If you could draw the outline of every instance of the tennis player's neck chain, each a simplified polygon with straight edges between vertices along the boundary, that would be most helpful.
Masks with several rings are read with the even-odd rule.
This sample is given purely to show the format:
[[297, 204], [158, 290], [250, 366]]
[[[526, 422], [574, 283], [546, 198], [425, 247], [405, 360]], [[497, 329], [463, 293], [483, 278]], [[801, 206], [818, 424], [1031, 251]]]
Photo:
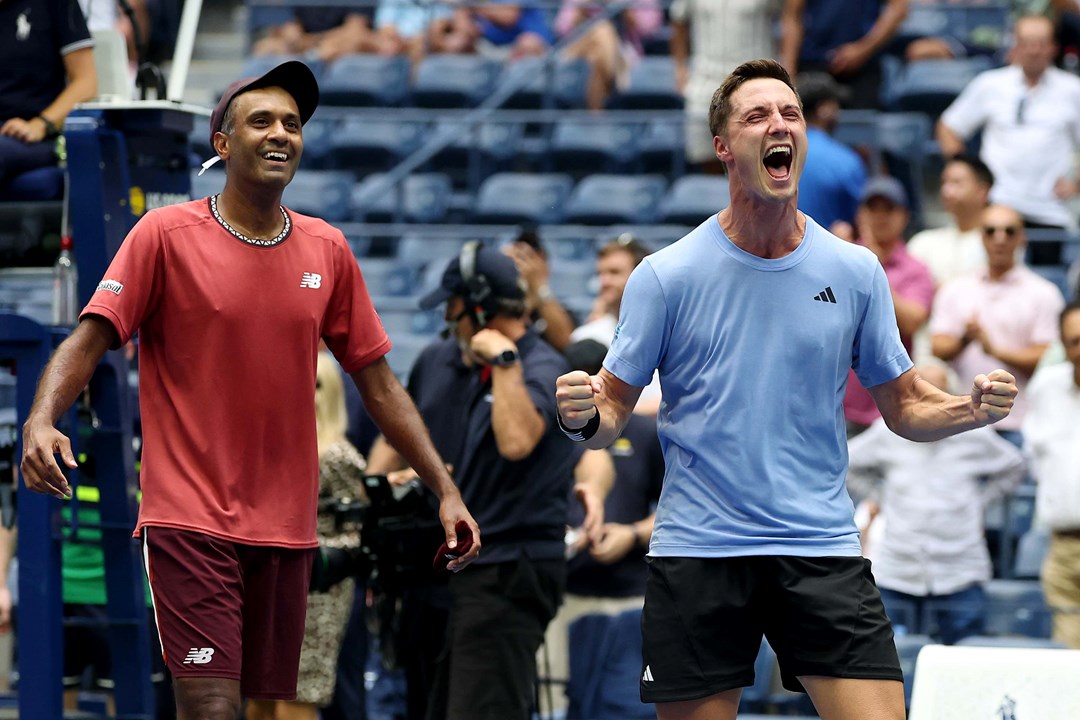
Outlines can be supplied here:
[[250, 238], [232, 227], [222, 216], [218, 209], [218, 195], [211, 195], [210, 200], [210, 209], [212, 214], [222, 227], [236, 238], [250, 245], [264, 247], [273, 246], [282, 242], [288, 235], [291, 229], [291, 221], [284, 207], [278, 206], [284, 221], [282, 230], [274, 238], [266, 239]]

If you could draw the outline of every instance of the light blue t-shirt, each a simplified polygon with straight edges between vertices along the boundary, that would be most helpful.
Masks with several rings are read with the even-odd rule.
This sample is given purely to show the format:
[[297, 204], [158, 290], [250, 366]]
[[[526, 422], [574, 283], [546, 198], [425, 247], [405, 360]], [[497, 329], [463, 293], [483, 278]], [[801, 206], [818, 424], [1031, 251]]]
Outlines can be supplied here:
[[853, 368], [866, 388], [891, 380], [913, 367], [899, 337], [889, 286], [880, 263], [870, 250], [838, 239], [808, 218], [805, 236], [795, 251], [780, 259], [762, 259], [740, 249], [727, 238], [714, 215], [679, 241], [647, 257], [629, 277], [620, 308], [620, 320], [604, 367], [626, 383], [644, 386], [658, 367], [663, 394], [657, 425], [667, 468], [649, 554], [656, 556], [720, 557], [753, 555], [852, 556], [861, 553], [852, 504], [845, 488], [847, 449], [842, 403], [849, 368]]

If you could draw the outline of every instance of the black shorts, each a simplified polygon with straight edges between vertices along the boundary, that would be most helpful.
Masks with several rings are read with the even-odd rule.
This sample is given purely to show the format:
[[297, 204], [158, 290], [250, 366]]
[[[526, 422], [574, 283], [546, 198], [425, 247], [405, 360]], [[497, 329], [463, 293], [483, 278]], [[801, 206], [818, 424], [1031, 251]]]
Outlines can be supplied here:
[[755, 556], [727, 558], [647, 558], [648, 572], [645, 604], [642, 618], [643, 656], [641, 699], [647, 703], [695, 700], [754, 683], [753, 667], [763, 633], [777, 654], [785, 689], [805, 691], [796, 677], [803, 675], [903, 681], [891, 627], [870, 570], [870, 562], [860, 557], [809, 558], [784, 556]]

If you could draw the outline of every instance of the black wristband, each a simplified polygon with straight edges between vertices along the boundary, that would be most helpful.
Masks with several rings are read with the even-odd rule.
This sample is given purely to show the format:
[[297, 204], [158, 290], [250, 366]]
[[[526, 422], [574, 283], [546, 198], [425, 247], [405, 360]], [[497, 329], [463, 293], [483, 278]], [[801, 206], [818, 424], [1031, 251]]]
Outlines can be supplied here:
[[60, 133], [60, 129], [51, 121], [43, 115], [38, 115], [37, 118], [43, 121], [46, 129], [46, 137], [48, 138], [57, 137]]
[[569, 429], [563, 423], [561, 416], [557, 412], [557, 420], [560, 430], [570, 439], [576, 442], [583, 442], [588, 440], [596, 434], [600, 425], [600, 414], [598, 408], [594, 408], [596, 409], [595, 415], [581, 428], [577, 429]]

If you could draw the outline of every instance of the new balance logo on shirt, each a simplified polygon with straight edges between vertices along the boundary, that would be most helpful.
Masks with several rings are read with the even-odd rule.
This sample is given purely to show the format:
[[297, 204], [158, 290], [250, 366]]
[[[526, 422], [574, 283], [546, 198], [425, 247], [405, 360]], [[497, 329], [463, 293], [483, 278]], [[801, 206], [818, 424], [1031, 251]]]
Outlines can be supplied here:
[[322, 276], [319, 274], [308, 272], [304, 272], [301, 279], [300, 288], [306, 288], [317, 289], [321, 287]]
[[828, 302], [836, 305], [837, 301], [830, 286], [825, 288], [823, 291], [813, 298], [816, 301]]
[[647, 665], [644, 671], [642, 678], [643, 682], [653, 681], [654, 680], [653, 676], [651, 672], [651, 666]]
[[182, 664], [206, 664], [210, 662], [215, 651], [215, 648], [191, 648]]

